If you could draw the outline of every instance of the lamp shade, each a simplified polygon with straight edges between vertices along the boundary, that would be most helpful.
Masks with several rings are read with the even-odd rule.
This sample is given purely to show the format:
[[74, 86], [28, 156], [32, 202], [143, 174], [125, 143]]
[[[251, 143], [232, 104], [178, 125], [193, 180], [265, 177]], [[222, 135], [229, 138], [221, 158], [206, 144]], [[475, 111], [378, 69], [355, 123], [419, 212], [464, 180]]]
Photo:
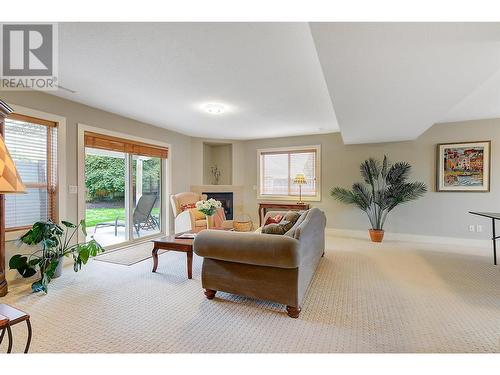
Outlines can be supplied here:
[[20, 193], [25, 192], [25, 187], [21, 179], [14, 163], [5, 144], [3, 137], [0, 134], [0, 194], [16, 193]]
[[306, 178], [304, 174], [302, 173], [297, 173], [293, 181], [296, 184], [302, 185], [303, 184], [307, 184]]

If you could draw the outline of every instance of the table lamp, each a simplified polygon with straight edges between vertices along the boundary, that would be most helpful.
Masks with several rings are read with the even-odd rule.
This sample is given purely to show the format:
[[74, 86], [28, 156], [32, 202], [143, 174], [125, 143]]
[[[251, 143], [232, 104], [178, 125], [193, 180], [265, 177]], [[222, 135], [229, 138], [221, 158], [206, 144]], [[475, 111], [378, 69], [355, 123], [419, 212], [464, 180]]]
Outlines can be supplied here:
[[13, 161], [5, 144], [3, 137], [0, 134], [0, 194], [17, 193], [25, 193], [25, 187], [20, 177], [16, 167]]
[[297, 204], [303, 204], [301, 197], [301, 185], [303, 184], [307, 184], [306, 178], [304, 174], [305, 173], [297, 173], [293, 181], [294, 183], [299, 185], [299, 202], [298, 200]]
[[21, 193], [25, 192], [25, 187], [21, 179], [14, 163], [5, 144], [4, 139], [2, 135], [3, 131], [3, 117], [13, 112], [12, 109], [0, 100], [0, 296], [7, 294], [7, 284], [5, 278], [5, 206], [3, 194], [17, 193]]

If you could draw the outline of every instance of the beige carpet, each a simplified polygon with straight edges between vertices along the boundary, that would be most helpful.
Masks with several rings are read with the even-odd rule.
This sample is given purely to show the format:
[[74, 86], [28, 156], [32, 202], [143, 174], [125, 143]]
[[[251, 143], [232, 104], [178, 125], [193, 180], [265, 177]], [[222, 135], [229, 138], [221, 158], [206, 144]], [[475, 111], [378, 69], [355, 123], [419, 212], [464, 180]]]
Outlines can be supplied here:
[[[95, 260], [123, 265], [130, 266], [139, 262], [152, 258], [152, 246], [151, 242], [148, 242], [134, 246], [126, 247], [121, 249], [104, 252], [96, 257]], [[160, 249], [159, 254], [166, 252]]]
[[[31, 295], [26, 287], [17, 287], [1, 301], [13, 304], [31, 313], [34, 331], [33, 352], [498, 352], [500, 341], [500, 267], [493, 267], [490, 258], [449, 253], [442, 245], [423, 245], [389, 242], [380, 245], [361, 240], [339, 238], [329, 239], [326, 257], [322, 259], [299, 318], [295, 320], [287, 317], [282, 306], [221, 293], [212, 302], [204, 298], [200, 283], [201, 258], [195, 257], [193, 280], [187, 280], [185, 254], [168, 252], [160, 256], [159, 273], [151, 274], [151, 263], [146, 261], [127, 267], [93, 260], [82, 272], [75, 274], [67, 267], [63, 276], [51, 284], [48, 295]], [[24, 326], [14, 326], [15, 348], [19, 352], [25, 339]]]

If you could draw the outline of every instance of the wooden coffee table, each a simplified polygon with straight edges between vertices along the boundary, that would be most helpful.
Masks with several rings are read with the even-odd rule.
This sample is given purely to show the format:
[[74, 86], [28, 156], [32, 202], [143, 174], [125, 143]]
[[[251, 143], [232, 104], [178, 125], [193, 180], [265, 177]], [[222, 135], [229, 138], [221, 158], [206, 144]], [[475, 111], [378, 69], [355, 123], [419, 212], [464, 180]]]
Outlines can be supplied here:
[[[156, 272], [158, 265], [158, 251], [161, 250], [172, 251], [185, 252], [187, 256], [187, 267], [188, 279], [192, 279], [193, 246], [194, 239], [189, 239], [175, 238], [185, 233], [194, 233], [192, 232], [185, 232], [183, 233], [179, 233], [176, 235], [170, 235], [156, 239], [152, 240], [154, 246], [152, 252], [153, 262], [153, 266], [152, 273]], [[232, 231], [232, 228], [214, 227], [213, 230], [219, 230]]]
[[158, 265], [158, 251], [161, 250], [185, 252], [187, 256], [187, 267], [188, 279], [192, 279], [193, 246], [193, 239], [184, 239], [176, 238], [176, 235], [169, 235], [152, 241], [154, 245], [152, 252], [153, 262], [153, 267], [152, 272], [156, 272]]

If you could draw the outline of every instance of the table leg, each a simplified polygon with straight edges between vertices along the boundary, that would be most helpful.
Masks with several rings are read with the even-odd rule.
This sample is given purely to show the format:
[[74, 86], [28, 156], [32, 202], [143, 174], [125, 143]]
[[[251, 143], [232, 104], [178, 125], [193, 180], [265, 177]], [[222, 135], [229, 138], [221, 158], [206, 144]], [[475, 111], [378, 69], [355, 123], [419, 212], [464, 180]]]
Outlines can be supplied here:
[[27, 325], [28, 333], [27, 343], [26, 344], [24, 353], [28, 353], [31, 341], [32, 335], [32, 330], [30, 320], [31, 319], [27, 319], [26, 321]]
[[492, 225], [493, 239], [493, 251], [494, 261], [494, 265], [497, 265], [496, 248], [496, 235], [495, 220], [493, 217], [492, 221]]
[[0, 334], [0, 346], [2, 342], [5, 334], [6, 328], [3, 328]]
[[12, 335], [11, 328], [12, 327], [8, 326], [5, 328], [7, 329], [8, 339], [8, 346], [7, 353], [11, 353], [12, 349]]
[[193, 252], [191, 251], [189, 251], [185, 254], [187, 254], [187, 263], [188, 279], [192, 279], [192, 270], [193, 256]]
[[152, 271], [153, 273], [156, 272], [158, 265], [158, 250], [160, 250], [156, 247], [154, 247], [152, 251], [153, 262], [154, 262]]

